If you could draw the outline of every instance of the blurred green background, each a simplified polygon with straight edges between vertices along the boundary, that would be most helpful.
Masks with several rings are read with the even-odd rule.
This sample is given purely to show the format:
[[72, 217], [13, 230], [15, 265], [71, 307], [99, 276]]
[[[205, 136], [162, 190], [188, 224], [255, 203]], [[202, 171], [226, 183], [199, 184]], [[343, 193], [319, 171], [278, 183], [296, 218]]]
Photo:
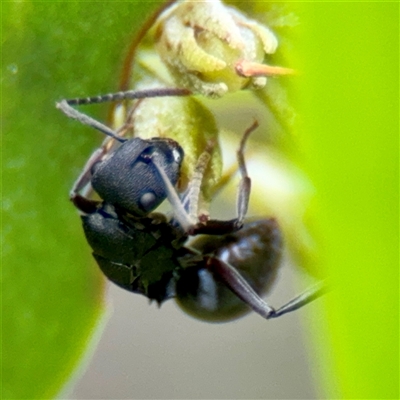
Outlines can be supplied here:
[[305, 153], [305, 167], [318, 191], [318, 200], [310, 211], [312, 219], [319, 229], [321, 248], [327, 272], [336, 288], [327, 306], [327, 325], [332, 348], [326, 350], [332, 358], [334, 375], [338, 377], [340, 393], [346, 398], [398, 398], [398, 376], [399, 360], [398, 337], [399, 321], [398, 204], [399, 62], [399, 4], [371, 2], [329, 2], [302, 4], [305, 40], [302, 47], [305, 76], [302, 82], [304, 127], [299, 142]]
[[[104, 93], [116, 88], [124, 52], [135, 31], [158, 3], [82, 2], [26, 2], [2, 3], [2, 99], [3, 245], [2, 249], [3, 307], [2, 325], [3, 341], [3, 399], [51, 398], [57, 394], [79, 364], [90, 342], [92, 351], [98, 338], [93, 335], [103, 308], [103, 279], [93, 264], [76, 214], [66, 195], [88, 155], [99, 142], [101, 136], [66, 118], [54, 108], [55, 101], [62, 98]], [[398, 136], [399, 84], [398, 79], [399, 3], [322, 2], [318, 3], [290, 3], [299, 19], [299, 37], [293, 61], [301, 72], [298, 78], [298, 109], [301, 115], [295, 138], [300, 154], [296, 160], [310, 177], [318, 193], [307, 215], [310, 228], [317, 236], [321, 250], [322, 267], [328, 271], [335, 289], [323, 303], [326, 309], [320, 320], [307, 319], [303, 326], [318, 398], [398, 398], [398, 330], [399, 324], [398, 271]], [[106, 114], [106, 107], [96, 106], [85, 110], [98, 118]], [[270, 3], [254, 3], [257, 10], [270, 7]]]

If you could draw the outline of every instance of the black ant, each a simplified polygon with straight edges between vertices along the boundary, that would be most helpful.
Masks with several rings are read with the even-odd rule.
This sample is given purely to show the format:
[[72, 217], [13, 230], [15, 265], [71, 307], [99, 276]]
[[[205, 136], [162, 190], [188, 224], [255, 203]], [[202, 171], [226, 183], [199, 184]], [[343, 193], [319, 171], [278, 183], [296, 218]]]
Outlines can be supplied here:
[[[244, 222], [249, 200], [251, 183], [244, 160], [244, 149], [249, 134], [258, 127], [256, 122], [244, 133], [237, 154], [241, 179], [238, 192], [237, 217], [229, 221], [212, 220], [196, 214], [200, 179], [189, 183], [187, 190], [180, 196], [174, 188], [179, 179], [184, 152], [178, 143], [171, 139], [157, 137], [146, 140], [136, 137], [129, 139], [124, 138], [106, 126], [73, 109], [71, 105], [159, 96], [185, 96], [191, 93], [186, 89], [162, 89], [155, 90], [133, 91], [93, 98], [60, 101], [56, 106], [67, 115], [99, 130], [120, 143], [119, 147], [103, 146], [92, 155], [71, 191], [71, 200], [80, 211], [85, 235], [93, 251], [93, 255], [104, 274], [113, 282], [124, 289], [144, 295], [160, 304], [173, 297], [185, 311], [197, 318], [209, 321], [227, 321], [239, 317], [252, 309], [266, 319], [277, 317], [301, 307], [318, 297], [324, 292], [324, 284], [320, 283], [278, 309], [272, 307], [260, 297], [268, 291], [274, 283], [281, 259], [282, 241], [280, 230], [274, 218]], [[172, 206], [175, 215], [169, 221], [165, 215], [153, 212], [167, 197]], [[201, 156], [196, 166], [197, 174], [201, 179], [206, 165]], [[90, 184], [102, 200], [92, 200], [85, 190]], [[197, 237], [188, 243], [189, 236]]]

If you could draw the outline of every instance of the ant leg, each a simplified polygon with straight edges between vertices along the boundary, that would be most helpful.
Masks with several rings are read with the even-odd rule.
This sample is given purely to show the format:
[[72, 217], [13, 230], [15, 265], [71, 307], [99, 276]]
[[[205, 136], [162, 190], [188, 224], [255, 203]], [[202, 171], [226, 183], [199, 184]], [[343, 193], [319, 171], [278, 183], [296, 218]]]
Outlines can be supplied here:
[[[91, 179], [91, 169], [94, 164], [102, 159], [102, 158], [106, 153], [105, 148], [101, 147], [94, 151], [85, 165], [81, 173], [75, 182], [70, 192], [70, 198], [71, 200], [89, 184]], [[85, 193], [86, 197], [89, 193]]]
[[[159, 166], [156, 166], [163, 180], [168, 193], [168, 198], [175, 211], [174, 217], [189, 235], [195, 235], [200, 233], [221, 234], [237, 230], [237, 228], [232, 228], [232, 223], [235, 223], [236, 219], [230, 221], [208, 220], [206, 215], [198, 215], [200, 192], [202, 182], [204, 174], [211, 156], [211, 152], [215, 142], [209, 142], [198, 160], [187, 190], [181, 200], [175, 189]], [[242, 139], [238, 152], [238, 158], [239, 168], [243, 176], [250, 182], [250, 180], [247, 176], [247, 171], [245, 167], [243, 154], [245, 142], [249, 134], [259, 125], [255, 123], [245, 133]], [[246, 204], [246, 211], [249, 197], [249, 189], [245, 198]], [[236, 168], [228, 173], [229, 178], [236, 172]], [[229, 180], [225, 179], [224, 184]], [[223, 185], [216, 189], [219, 190]], [[243, 200], [239, 202], [243, 204]]]
[[[192, 220], [198, 220], [199, 216], [199, 206], [200, 192], [204, 174], [208, 164], [211, 157], [211, 152], [214, 145], [214, 141], [210, 141], [207, 145], [203, 153], [202, 153], [197, 161], [194, 171], [189, 183], [187, 190], [184, 195], [182, 201], [183, 206], [188, 210], [189, 216]], [[204, 215], [199, 217], [202, 218], [208, 218]]]
[[249, 200], [251, 189], [251, 180], [248, 174], [245, 162], [244, 154], [245, 146], [248, 138], [253, 131], [259, 126], [258, 121], [254, 121], [254, 122], [245, 132], [241, 140], [239, 148], [237, 152], [237, 156], [238, 160], [239, 170], [242, 177], [239, 184], [237, 206], [237, 225], [241, 227], [248, 209]]
[[265, 301], [260, 297], [245, 279], [238, 271], [238, 270], [228, 263], [216, 258], [209, 257], [207, 261], [207, 268], [216, 274], [227, 287], [239, 298], [265, 319], [269, 319], [274, 314], [275, 310]]
[[228, 263], [216, 258], [209, 258], [207, 261], [207, 268], [218, 275], [225, 285], [244, 302], [265, 319], [276, 318], [289, 312], [294, 311], [315, 300], [327, 292], [327, 286], [325, 281], [320, 282], [300, 295], [296, 297], [280, 308], [276, 310], [260, 297], [239, 272], [233, 266]]
[[276, 318], [287, 313], [294, 311], [315, 300], [325, 294], [329, 291], [329, 286], [325, 280], [319, 282], [306, 290], [301, 294], [297, 296], [279, 308], [274, 311], [270, 316], [270, 318]]
[[81, 211], [85, 213], [93, 213], [97, 208], [99, 201], [93, 200], [91, 198], [93, 191], [91, 184], [92, 173], [91, 172], [93, 166], [104, 158], [112, 148], [113, 139], [108, 138], [103, 142], [102, 146], [94, 151], [85, 165], [81, 173], [74, 183], [69, 196], [74, 205]]
[[244, 153], [246, 142], [251, 133], [259, 126], [256, 120], [245, 132], [241, 140], [239, 148], [237, 152], [237, 156], [239, 171], [241, 175], [241, 179], [239, 184], [237, 204], [237, 218], [228, 221], [212, 220], [208, 220], [205, 222], [200, 221], [189, 233], [191, 235], [203, 234], [220, 235], [231, 233], [241, 229], [245, 217], [248, 209], [248, 206], [251, 189], [251, 180], [248, 174], [245, 162]]

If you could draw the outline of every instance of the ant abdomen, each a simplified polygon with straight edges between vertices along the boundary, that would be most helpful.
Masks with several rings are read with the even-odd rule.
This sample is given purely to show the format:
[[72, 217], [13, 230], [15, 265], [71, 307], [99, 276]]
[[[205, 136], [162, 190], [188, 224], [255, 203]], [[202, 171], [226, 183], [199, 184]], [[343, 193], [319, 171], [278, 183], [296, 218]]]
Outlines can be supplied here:
[[196, 318], [211, 322], [221, 322], [228, 321], [238, 318], [251, 311], [250, 307], [231, 291], [224, 281], [224, 277], [215, 268], [221, 261], [233, 267], [250, 285], [258, 295], [265, 295], [274, 284], [280, 263], [282, 248], [282, 238], [277, 222], [273, 218], [246, 223], [241, 230], [231, 234], [218, 237], [212, 236], [204, 236], [197, 238], [190, 244], [191, 248], [195, 249], [204, 255], [203, 260], [195, 266], [189, 266], [181, 271], [181, 275], [176, 283], [176, 301], [183, 310]]

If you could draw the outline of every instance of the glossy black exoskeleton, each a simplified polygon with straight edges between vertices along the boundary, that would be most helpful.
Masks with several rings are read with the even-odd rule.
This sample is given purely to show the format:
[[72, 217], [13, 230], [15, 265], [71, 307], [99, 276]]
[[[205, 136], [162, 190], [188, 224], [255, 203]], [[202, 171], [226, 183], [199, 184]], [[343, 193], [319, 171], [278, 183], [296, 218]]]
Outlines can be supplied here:
[[[250, 183], [243, 156], [245, 143], [255, 124], [245, 132], [238, 151], [238, 162], [241, 175], [236, 218], [229, 221], [204, 220], [187, 212], [190, 201], [197, 201], [190, 196], [191, 186], [183, 195], [179, 195], [174, 188], [179, 179], [180, 169], [184, 154], [179, 144], [170, 139], [156, 138], [146, 140], [138, 138], [124, 139], [105, 126], [71, 108], [78, 101], [63, 101], [57, 105], [67, 115], [100, 130], [121, 143], [119, 147], [109, 150], [103, 147], [93, 154], [71, 192], [71, 200], [80, 211], [85, 235], [93, 251], [94, 258], [107, 278], [124, 289], [141, 294], [160, 303], [173, 297], [188, 314], [207, 321], [227, 321], [237, 318], [252, 309], [265, 318], [273, 318], [302, 307], [322, 294], [324, 286], [320, 284], [276, 310], [267, 304], [260, 296], [266, 293], [274, 283], [281, 259], [282, 239], [277, 222], [273, 219], [263, 219], [244, 223], [250, 192]], [[151, 212], [168, 197], [175, 213], [171, 219], [162, 214]], [[85, 188], [90, 185], [103, 200], [93, 200], [85, 194]], [[167, 90], [161, 95], [172, 95]], [[191, 242], [189, 236], [196, 236]]]

